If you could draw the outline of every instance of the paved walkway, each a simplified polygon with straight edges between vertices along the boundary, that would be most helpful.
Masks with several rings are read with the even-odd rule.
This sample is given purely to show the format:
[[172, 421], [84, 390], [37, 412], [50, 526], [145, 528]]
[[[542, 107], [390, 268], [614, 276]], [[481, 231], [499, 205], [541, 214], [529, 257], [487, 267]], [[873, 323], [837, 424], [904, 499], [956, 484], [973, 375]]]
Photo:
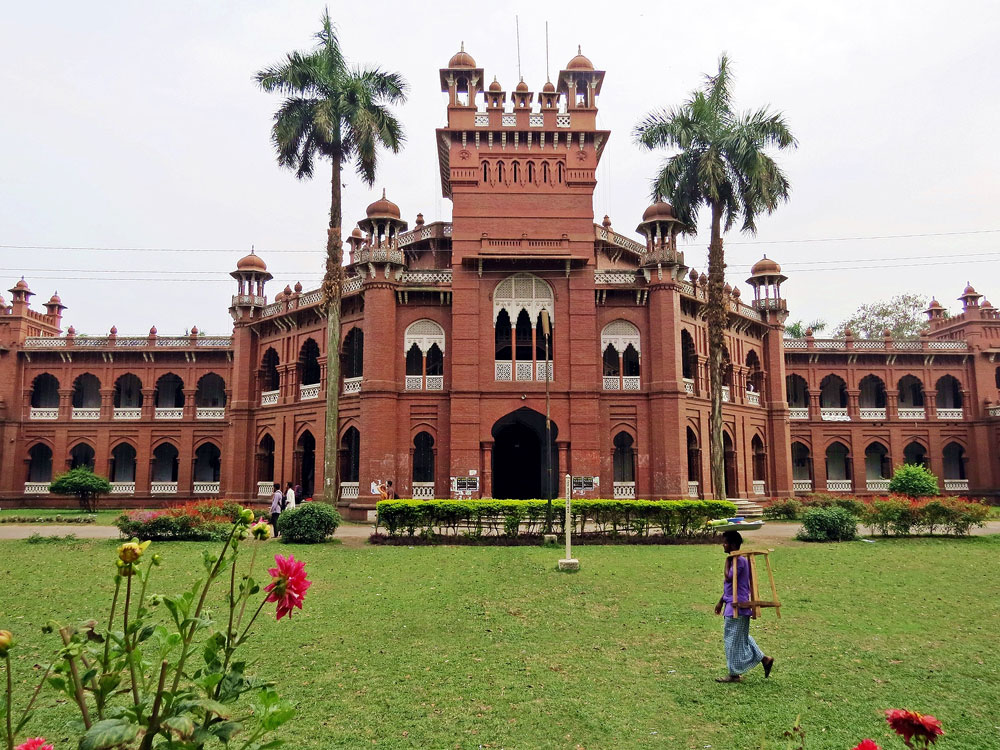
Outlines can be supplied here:
[[[90, 524], [0, 524], [0, 540], [11, 539], [24, 539], [36, 533], [46, 536], [61, 536], [74, 535], [82, 539], [117, 539], [120, 535], [115, 527]], [[757, 531], [745, 532], [747, 541], [771, 543], [792, 541], [799, 528], [798, 523], [765, 523], [764, 527]], [[349, 546], [362, 546], [374, 530], [372, 525], [345, 524], [339, 527], [334, 538]], [[1000, 534], [1000, 521], [988, 521], [985, 527], [973, 530], [972, 534], [977, 536], [993, 534]]]

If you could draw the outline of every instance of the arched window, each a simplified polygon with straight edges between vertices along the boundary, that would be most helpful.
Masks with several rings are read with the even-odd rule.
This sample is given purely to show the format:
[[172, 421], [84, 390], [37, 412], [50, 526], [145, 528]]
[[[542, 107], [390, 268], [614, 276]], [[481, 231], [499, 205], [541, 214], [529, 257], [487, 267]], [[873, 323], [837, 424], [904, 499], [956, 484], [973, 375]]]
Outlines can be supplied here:
[[943, 478], [947, 480], [962, 480], [967, 479], [966, 470], [966, 460], [964, 448], [956, 442], [950, 442], [943, 448]]
[[562, 184], [564, 180], [564, 167], [562, 162], [557, 162], [557, 183]]
[[356, 427], [350, 427], [345, 433], [341, 442], [341, 472], [342, 482], [355, 483], [359, 481], [360, 456], [360, 434]]
[[177, 448], [170, 443], [162, 443], [153, 450], [152, 477], [152, 482], [178, 482], [179, 457]]
[[898, 408], [920, 408], [924, 407], [924, 395], [922, 382], [916, 376], [910, 375], [906, 375], [899, 380], [898, 385]]
[[[888, 449], [880, 441], [875, 441], [868, 445], [865, 451], [865, 474], [867, 482], [875, 482], [888, 479], [891, 475], [891, 464]], [[881, 487], [874, 487], [871, 489], [884, 489]]]
[[421, 431], [414, 439], [414, 446], [412, 470], [412, 482], [417, 483], [434, 483], [434, 439], [427, 431]]
[[911, 441], [904, 449], [904, 463], [913, 465], [928, 466], [927, 451], [925, 447], [916, 441]]
[[821, 382], [820, 405], [822, 409], [843, 409], [847, 407], [847, 391], [846, 384], [843, 379], [836, 375], [832, 374], [825, 377]]
[[[620, 356], [614, 345], [609, 343], [603, 353], [603, 377], [613, 377], [615, 381], [612, 389], [618, 389], [618, 379], [620, 375]], [[609, 389], [607, 383], [604, 388]]]
[[51, 449], [46, 445], [42, 443], [38, 443], [30, 448], [28, 452], [29, 460], [27, 481], [33, 483], [43, 483], [52, 481], [53, 467], [53, 457]]
[[622, 431], [615, 435], [614, 440], [613, 476], [614, 482], [635, 483], [634, 439], [626, 432]]
[[722, 351], [721, 374], [722, 387], [732, 389], [734, 373], [731, 358], [727, 347], [724, 344]]
[[[427, 319], [422, 319], [409, 324], [404, 333], [404, 348], [406, 363], [406, 390], [419, 390], [425, 387], [429, 390], [443, 390], [443, 355], [445, 344], [445, 334], [443, 328], [437, 322]], [[424, 378], [426, 374], [426, 385]]]
[[72, 405], [74, 409], [86, 408], [88, 409], [99, 408], [101, 400], [100, 393], [100, 380], [93, 374], [87, 373], [79, 376], [75, 379], [73, 384]]
[[86, 467], [93, 471], [95, 467], [95, 451], [93, 447], [86, 443], [79, 443], [70, 450], [70, 469], [74, 469], [80, 467]]
[[221, 470], [221, 450], [213, 442], [202, 443], [195, 452], [194, 472], [193, 481], [198, 482], [214, 483], [219, 481]]
[[482, 184], [486, 185], [489, 181], [489, 165], [487, 161], [482, 161]]
[[113, 400], [113, 404], [114, 408], [141, 408], [143, 400], [142, 393], [142, 384], [140, 379], [135, 375], [130, 373], [120, 376], [115, 382]]
[[319, 346], [315, 340], [311, 338], [307, 338], [300, 349], [297, 367], [298, 367], [299, 381], [301, 386], [316, 385], [320, 383], [321, 375], [321, 371], [319, 359], [320, 353]]
[[520, 167], [519, 162], [515, 160], [512, 163], [512, 180], [515, 185], [519, 184], [520, 176]]
[[533, 161], [527, 161], [527, 180], [530, 184], [535, 182], [535, 166]]
[[512, 347], [512, 334], [510, 316], [506, 310], [500, 310], [496, 317], [495, 326], [495, 360], [500, 361], [502, 360], [511, 361], [513, 352]]
[[316, 455], [316, 440], [311, 431], [307, 429], [300, 436], [296, 444], [295, 453], [295, 462], [293, 472], [294, 482], [301, 487], [301, 499], [312, 498], [314, 491]]
[[763, 375], [759, 358], [756, 352], [752, 350], [748, 352], [745, 363], [747, 370], [746, 380], [747, 384], [747, 392], [752, 393], [761, 393], [763, 386]]
[[550, 169], [548, 161], [543, 161], [541, 169], [542, 171], [542, 182], [546, 184], [550, 184]]
[[995, 382], [998, 389], [1000, 389], [1000, 366], [998, 366], [995, 371]]
[[[542, 358], [535, 355], [539, 350], [537, 340], [533, 341], [533, 332], [538, 324], [543, 310], [548, 312], [550, 324], [550, 334], [554, 339], [554, 298], [552, 290], [548, 283], [532, 274], [518, 273], [499, 282], [493, 292], [493, 307], [496, 351], [495, 380], [543, 380], [547, 377], [545, 365], [535, 366]], [[510, 342], [510, 327], [512, 320], [514, 324], [514, 342]], [[510, 357], [509, 346], [514, 347], [514, 358]], [[550, 363], [548, 377], [554, 377]]]
[[198, 382], [195, 397], [195, 403], [196, 407], [205, 408], [223, 408], [226, 404], [225, 382], [221, 376], [215, 373], [208, 373], [200, 378]]
[[839, 490], [850, 489], [851, 486], [831, 485], [830, 482], [850, 482], [849, 450], [843, 443], [835, 442], [826, 449], [826, 466], [828, 485], [827, 490]]
[[682, 369], [682, 377], [687, 380], [694, 381], [696, 376], [697, 368], [697, 357], [696, 348], [691, 334], [686, 330], [681, 330], [681, 337]]
[[588, 94], [587, 83], [585, 80], [581, 80], [577, 85], [576, 90], [575, 102], [578, 107], [587, 107]]
[[726, 497], [734, 497], [738, 489], [736, 454], [733, 441], [728, 432], [723, 432], [723, 439], [724, 468], [725, 478], [725, 487]]
[[[810, 486], [802, 488], [807, 491], [811, 491], [812, 470], [812, 463], [809, 448], [801, 442], [793, 442], [791, 446], [793, 477], [793, 482], [810, 482]], [[795, 487], [795, 491], [800, 491], [800, 487]]]
[[456, 104], [460, 106], [469, 106], [470, 102], [470, 93], [467, 78], [461, 77], [456, 80]]
[[751, 448], [753, 457], [752, 470], [752, 477], [754, 484], [754, 494], [765, 494], [766, 488], [766, 451], [762, 440], [759, 435], [755, 435], [751, 442]]
[[[270, 485], [274, 483], [275, 442], [271, 435], [265, 434], [258, 444], [256, 455], [256, 475], [258, 483], [266, 483]], [[272, 493], [268, 491], [260, 494], [270, 496]]]
[[691, 427], [686, 427], [686, 434], [687, 460], [688, 494], [692, 497], [697, 497], [699, 494], [699, 489], [701, 481], [701, 453], [697, 436]]
[[266, 393], [280, 390], [280, 374], [278, 370], [278, 366], [280, 362], [277, 352], [272, 348], [268, 348], [263, 356], [260, 373], [261, 391]]
[[541, 314], [538, 315], [535, 326], [535, 358], [536, 362], [553, 361], [554, 342], [551, 335], [551, 331], [548, 337], [545, 336], [543, 323]]
[[117, 445], [112, 451], [112, 456], [110, 474], [110, 481], [114, 483], [134, 483], [136, 474], [136, 452], [133, 446], [124, 442]]
[[43, 373], [34, 378], [31, 391], [30, 404], [31, 408], [38, 408], [57, 409], [59, 406], [59, 382], [57, 378], [48, 373]]
[[363, 331], [359, 328], [353, 326], [344, 338], [342, 371], [344, 379], [359, 378], [363, 377], [364, 351], [364, 338]]
[[533, 339], [532, 332], [532, 325], [527, 311], [523, 309], [519, 313], [517, 319], [515, 333], [515, 344], [516, 348], [515, 355], [516, 360], [523, 362], [532, 360]]
[[806, 381], [802, 376], [796, 374], [786, 375], [786, 397], [790, 408], [804, 409], [808, 409], [808, 389]]
[[945, 375], [938, 380], [936, 384], [936, 407], [939, 409], [948, 409], [957, 410], [962, 408], [963, 404], [960, 382], [953, 375]]
[[159, 378], [156, 383], [154, 394], [154, 404], [155, 408], [164, 409], [176, 409], [184, 406], [183, 380], [175, 374], [171, 373], [167, 373]]
[[887, 401], [886, 389], [884, 383], [881, 378], [871, 373], [860, 380], [859, 385], [860, 392], [859, 399], [859, 407], [863, 409], [885, 409]]
[[[605, 374], [604, 389], [611, 390], [639, 390], [641, 341], [638, 328], [628, 320], [618, 319], [610, 322], [601, 330], [601, 344], [605, 365]], [[609, 367], [611, 352], [620, 360], [613, 367]], [[620, 373], [622, 377], [621, 385], [613, 379]]]
[[497, 161], [497, 178], [498, 182], [502, 184], [506, 182], [506, 176], [505, 165], [503, 161]]

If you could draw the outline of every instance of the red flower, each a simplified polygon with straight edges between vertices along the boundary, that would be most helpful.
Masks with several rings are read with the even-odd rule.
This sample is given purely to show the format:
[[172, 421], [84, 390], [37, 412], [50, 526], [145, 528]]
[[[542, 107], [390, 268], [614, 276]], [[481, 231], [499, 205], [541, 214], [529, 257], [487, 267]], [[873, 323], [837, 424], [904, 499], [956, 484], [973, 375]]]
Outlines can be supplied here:
[[921, 714], [917, 712], [899, 709], [886, 710], [886, 719], [892, 729], [903, 738], [904, 744], [913, 749], [912, 738], [917, 737], [921, 742], [921, 746], [925, 748], [935, 743], [938, 736], [944, 735], [940, 721], [933, 716]]
[[53, 746], [50, 744], [46, 744], [46, 740], [40, 736], [35, 738], [30, 738], [20, 745], [16, 746], [15, 750], [53, 750]]
[[276, 616], [279, 621], [286, 613], [290, 618], [294, 607], [301, 609], [305, 593], [313, 583], [306, 578], [305, 565], [303, 561], [295, 561], [293, 554], [288, 556], [274, 555], [278, 567], [269, 569], [269, 573], [273, 580], [264, 590], [269, 593], [265, 601], [277, 602]]
[[881, 750], [874, 740], [870, 739], [865, 739], [860, 743], [851, 750]]

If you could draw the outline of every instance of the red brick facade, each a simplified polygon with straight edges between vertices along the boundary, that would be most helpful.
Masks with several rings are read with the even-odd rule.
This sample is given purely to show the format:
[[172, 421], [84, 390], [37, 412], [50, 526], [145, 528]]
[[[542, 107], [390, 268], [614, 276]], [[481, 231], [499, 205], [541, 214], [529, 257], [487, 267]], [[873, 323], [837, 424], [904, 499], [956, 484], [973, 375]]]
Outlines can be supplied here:
[[[709, 495], [705, 277], [688, 268], [676, 244], [677, 221], [666, 203], [648, 207], [637, 229], [639, 242], [593, 221], [595, 172], [610, 133], [596, 129], [596, 102], [604, 77], [580, 54], [535, 96], [521, 82], [509, 96], [462, 51], [441, 72], [442, 90], [449, 93], [448, 124], [437, 131], [443, 193], [454, 202], [452, 224], [417, 222], [412, 231], [388, 199], [376, 200], [352, 234], [342, 314], [342, 393], [339, 435], [343, 507], [358, 518], [374, 506], [373, 481], [392, 481], [397, 496], [449, 497], [457, 477], [474, 497], [562, 494], [564, 475], [597, 478], [591, 496], [677, 497]], [[268, 494], [271, 482], [302, 484], [307, 495], [323, 483], [326, 334], [320, 293], [287, 287], [268, 305], [264, 286], [271, 278], [262, 260], [251, 254], [237, 263], [232, 337], [146, 335], [89, 337], [61, 331], [62, 302], [53, 297], [44, 314], [29, 310], [27, 285], [19, 282], [0, 315], [0, 498], [19, 504], [45, 504], [48, 479], [75, 463], [89, 463], [114, 482], [113, 502], [144, 506], [191, 497], [222, 495], [245, 500]], [[881, 492], [892, 467], [906, 460], [927, 462], [951, 492], [994, 495], [1000, 485], [1000, 315], [970, 287], [962, 297], [964, 313], [948, 320], [932, 305], [927, 335], [913, 341], [784, 339], [781, 267], [765, 258], [753, 268], [749, 305], [732, 289], [724, 413], [729, 497], [784, 496], [811, 490]], [[546, 389], [551, 417], [550, 443], [545, 440]], [[542, 317], [549, 316], [551, 338], [544, 336]]]

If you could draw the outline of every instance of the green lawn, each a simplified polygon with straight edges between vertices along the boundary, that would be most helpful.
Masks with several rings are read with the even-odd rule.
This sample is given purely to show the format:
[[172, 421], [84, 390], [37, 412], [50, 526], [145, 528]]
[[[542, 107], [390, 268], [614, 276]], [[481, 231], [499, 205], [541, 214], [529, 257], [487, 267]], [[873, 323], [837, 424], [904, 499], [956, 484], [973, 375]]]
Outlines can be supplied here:
[[[292, 551], [305, 560], [314, 585], [293, 621], [262, 621], [255, 648], [261, 657], [256, 672], [277, 680], [281, 694], [296, 704], [299, 714], [283, 731], [293, 748], [633, 748], [758, 748], [763, 737], [771, 745], [801, 714], [809, 750], [850, 748], [868, 736], [889, 750], [903, 745], [890, 737], [880, 710], [902, 706], [939, 716], [947, 733], [941, 748], [1000, 748], [997, 709], [1000, 663], [996, 656], [1000, 602], [995, 572], [1000, 553], [1000, 536], [958, 540], [918, 539], [832, 545], [784, 544], [772, 555], [784, 608], [781, 621], [770, 611], [752, 626], [759, 644], [777, 660], [771, 680], [757, 668], [742, 685], [717, 685], [712, 679], [725, 673], [720, 620], [711, 614], [719, 593], [722, 559], [718, 546], [577, 547], [583, 570], [572, 576], [553, 572], [561, 550], [530, 548], [289, 547], [269, 542], [267, 552]], [[110, 589], [114, 544], [102, 541], [61, 545], [0, 542], [0, 628], [12, 629], [22, 644], [14, 652], [18, 681], [26, 683], [33, 664], [44, 661], [56, 642], [38, 629], [50, 617], [73, 621], [102, 614]], [[166, 561], [156, 573], [154, 591], [178, 591], [200, 567], [201, 543], [153, 545]], [[62, 723], [71, 714], [49, 694], [30, 730], [56, 740], [56, 748], [72, 746]]]

